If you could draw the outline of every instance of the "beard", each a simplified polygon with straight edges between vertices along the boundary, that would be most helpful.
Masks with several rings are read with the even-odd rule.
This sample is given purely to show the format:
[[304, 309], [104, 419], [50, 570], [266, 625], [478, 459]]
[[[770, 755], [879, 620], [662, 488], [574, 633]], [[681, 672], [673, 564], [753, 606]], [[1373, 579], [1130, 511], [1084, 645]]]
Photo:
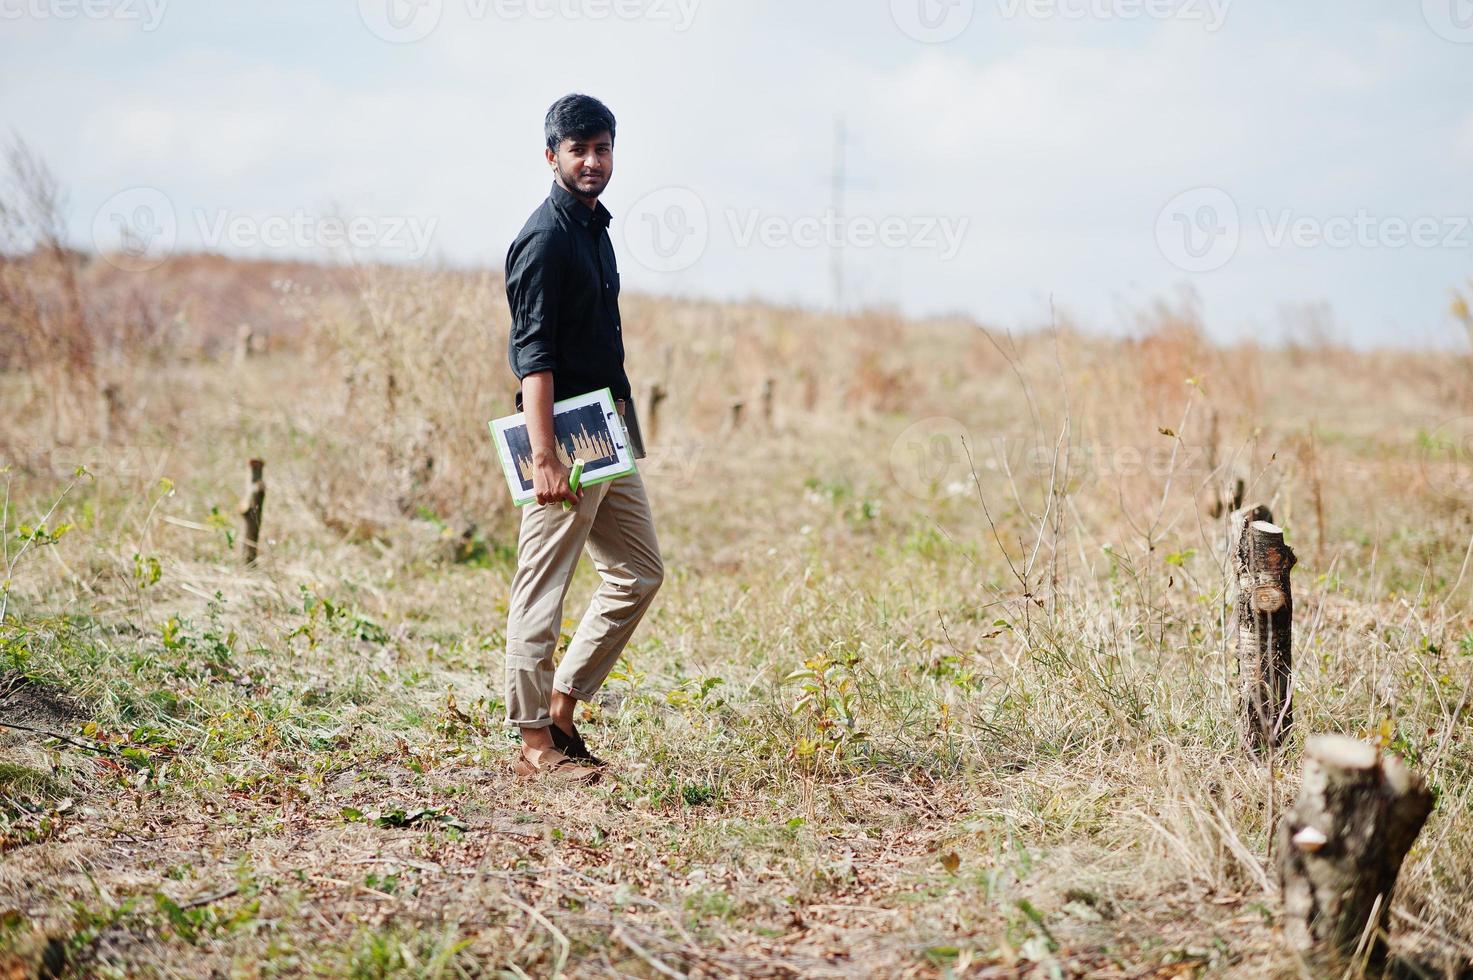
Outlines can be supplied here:
[[607, 172], [594, 176], [583, 176], [581, 166], [570, 172], [566, 170], [558, 162], [557, 167], [558, 177], [563, 186], [585, 197], [597, 198], [606, 187], [610, 179]]

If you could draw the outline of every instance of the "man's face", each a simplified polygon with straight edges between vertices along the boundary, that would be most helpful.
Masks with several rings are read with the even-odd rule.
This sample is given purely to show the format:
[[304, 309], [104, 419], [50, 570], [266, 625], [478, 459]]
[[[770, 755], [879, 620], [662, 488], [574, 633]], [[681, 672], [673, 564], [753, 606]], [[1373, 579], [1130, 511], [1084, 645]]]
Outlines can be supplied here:
[[585, 198], [597, 198], [607, 186], [613, 171], [613, 137], [606, 131], [588, 138], [574, 137], [565, 138], [556, 151], [546, 150], [546, 155], [559, 183], [571, 192]]

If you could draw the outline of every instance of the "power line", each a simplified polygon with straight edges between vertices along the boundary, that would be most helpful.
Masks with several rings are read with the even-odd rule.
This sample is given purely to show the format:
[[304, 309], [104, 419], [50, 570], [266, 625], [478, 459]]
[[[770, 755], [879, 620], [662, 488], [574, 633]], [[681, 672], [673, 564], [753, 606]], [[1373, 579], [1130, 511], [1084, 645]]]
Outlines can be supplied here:
[[[835, 123], [834, 160], [830, 182], [831, 196], [831, 208], [835, 227], [842, 229], [846, 179], [845, 165], [846, 133], [844, 117], [838, 116]], [[843, 256], [843, 237], [841, 233], [830, 243], [831, 280], [832, 302], [835, 309], [841, 312], [845, 307]]]

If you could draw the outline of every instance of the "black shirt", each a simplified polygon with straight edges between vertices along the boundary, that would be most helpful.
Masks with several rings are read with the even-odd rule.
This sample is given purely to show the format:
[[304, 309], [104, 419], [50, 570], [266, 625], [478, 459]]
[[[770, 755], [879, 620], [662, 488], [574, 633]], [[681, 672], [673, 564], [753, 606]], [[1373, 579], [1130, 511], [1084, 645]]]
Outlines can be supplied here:
[[[608, 386], [615, 398], [629, 399], [630, 387], [623, 365], [624, 353], [618, 304], [619, 278], [608, 230], [612, 217], [601, 202], [592, 210], [555, 182], [548, 198], [533, 212], [507, 252], [505, 284], [511, 315], [508, 358], [512, 370], [519, 380], [534, 372], [552, 370], [555, 401]], [[517, 409], [523, 408], [520, 390], [516, 397]]]

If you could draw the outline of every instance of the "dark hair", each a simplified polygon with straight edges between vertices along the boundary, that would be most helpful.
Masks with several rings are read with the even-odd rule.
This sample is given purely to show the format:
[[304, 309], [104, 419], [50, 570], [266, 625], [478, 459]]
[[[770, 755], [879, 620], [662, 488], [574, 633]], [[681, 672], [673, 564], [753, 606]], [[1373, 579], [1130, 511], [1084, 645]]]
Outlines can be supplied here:
[[615, 134], [615, 117], [608, 107], [597, 99], [583, 94], [573, 93], [558, 99], [549, 109], [545, 118], [544, 129], [547, 147], [555, 152], [565, 138], [574, 137], [587, 139], [607, 130], [612, 140]]

